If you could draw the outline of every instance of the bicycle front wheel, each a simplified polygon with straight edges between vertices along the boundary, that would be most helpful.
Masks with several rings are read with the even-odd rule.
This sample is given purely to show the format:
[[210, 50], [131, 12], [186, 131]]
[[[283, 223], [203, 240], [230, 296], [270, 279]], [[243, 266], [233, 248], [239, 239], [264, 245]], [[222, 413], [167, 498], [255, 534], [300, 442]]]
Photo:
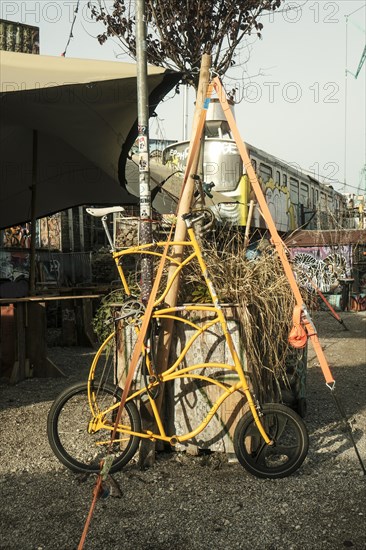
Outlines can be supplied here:
[[[57, 458], [69, 469], [78, 473], [98, 473], [100, 469], [100, 461], [106, 458], [107, 454], [111, 454], [115, 457], [110, 471], [112, 473], [120, 469], [131, 460], [137, 450], [140, 439], [136, 436], [117, 433], [116, 440], [110, 449], [111, 431], [106, 429], [100, 430], [92, 434], [88, 433], [88, 426], [92, 417], [88, 401], [88, 387], [86, 383], [78, 383], [63, 391], [56, 399], [52, 405], [48, 415], [47, 426], [47, 432], [50, 445]], [[136, 432], [141, 432], [141, 421], [137, 406], [132, 402], [127, 402], [122, 412], [121, 423]], [[121, 400], [120, 391], [117, 396], [114, 387], [107, 385], [98, 389], [97, 401], [99, 410], [106, 409], [113, 404], [114, 399]], [[106, 420], [113, 424], [117, 413], [115, 409]]]
[[262, 408], [263, 415], [259, 418], [269, 438], [273, 441], [272, 445], [266, 444], [256, 425], [251, 412], [247, 412], [239, 421], [234, 433], [234, 447], [238, 460], [244, 468], [257, 477], [274, 479], [288, 476], [297, 470], [303, 462], [307, 454], [309, 445], [308, 433], [305, 425], [300, 416], [291, 409], [281, 404], [265, 404]]

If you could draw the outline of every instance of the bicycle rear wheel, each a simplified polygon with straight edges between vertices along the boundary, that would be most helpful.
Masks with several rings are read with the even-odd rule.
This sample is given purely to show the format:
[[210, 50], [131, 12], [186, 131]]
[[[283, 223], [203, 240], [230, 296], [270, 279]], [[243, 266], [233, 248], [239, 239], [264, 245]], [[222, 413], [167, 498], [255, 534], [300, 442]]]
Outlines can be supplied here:
[[239, 421], [234, 433], [234, 447], [238, 460], [244, 468], [257, 477], [264, 478], [282, 478], [288, 476], [297, 470], [303, 462], [307, 454], [309, 445], [308, 433], [305, 425], [300, 416], [291, 409], [281, 404], [274, 403], [263, 405], [262, 410], [263, 414], [260, 418], [263, 426], [268, 436], [274, 442], [272, 446], [265, 443], [256, 425], [251, 412], [247, 412]]
[[[50, 445], [55, 455], [66, 467], [75, 472], [82, 473], [96, 473], [100, 471], [100, 463], [109, 453], [115, 456], [110, 472], [112, 473], [120, 469], [131, 460], [137, 450], [140, 439], [136, 436], [118, 433], [111, 449], [109, 443], [112, 431], [104, 429], [92, 434], [88, 433], [88, 426], [92, 417], [88, 401], [88, 387], [86, 383], [78, 383], [63, 391], [56, 399], [50, 409], [47, 422], [47, 432]], [[141, 421], [137, 406], [132, 402], [127, 402], [122, 412], [121, 424], [128, 426], [132, 431], [141, 432]], [[113, 404], [114, 399], [121, 400], [121, 391], [117, 395], [114, 387], [107, 385], [98, 389], [97, 402], [99, 410], [105, 409]], [[116, 415], [116, 409], [107, 418], [113, 425]]]

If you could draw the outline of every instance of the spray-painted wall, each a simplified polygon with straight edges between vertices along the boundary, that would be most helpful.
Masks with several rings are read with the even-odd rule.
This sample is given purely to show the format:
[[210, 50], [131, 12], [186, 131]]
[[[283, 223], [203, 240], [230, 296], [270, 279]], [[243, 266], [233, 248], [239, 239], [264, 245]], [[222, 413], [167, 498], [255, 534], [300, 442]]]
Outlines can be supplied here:
[[322, 293], [329, 293], [336, 292], [340, 286], [339, 279], [343, 279], [351, 277], [352, 263], [352, 247], [346, 245], [342, 246], [333, 246], [307, 247], [292, 249], [290, 253], [293, 264], [295, 266], [299, 284], [311, 291], [313, 290], [313, 283]]
[[[298, 247], [290, 248], [290, 256], [296, 272], [297, 279], [300, 285], [315, 294], [315, 287], [328, 297], [329, 302], [337, 309], [346, 309], [360, 311], [366, 311], [366, 261], [362, 262], [363, 256], [359, 249], [360, 245], [349, 244], [347, 245], [330, 245]], [[350, 294], [347, 304], [342, 303], [342, 292], [345, 280], [349, 280]]]
[[[65, 253], [46, 250], [37, 250], [36, 255], [36, 279], [38, 287], [41, 289], [50, 287], [54, 288], [84, 284], [90, 284], [92, 280], [91, 259], [91, 252], [85, 252]], [[30, 251], [22, 249], [4, 249], [0, 250], [0, 297], [19, 297], [28, 295], [29, 265], [30, 267]]]
[[41, 248], [45, 248], [55, 250], [62, 250], [62, 243], [61, 236], [62, 238], [61, 227], [61, 213], [58, 213], [51, 216], [40, 219], [39, 223], [39, 227], [40, 243]]

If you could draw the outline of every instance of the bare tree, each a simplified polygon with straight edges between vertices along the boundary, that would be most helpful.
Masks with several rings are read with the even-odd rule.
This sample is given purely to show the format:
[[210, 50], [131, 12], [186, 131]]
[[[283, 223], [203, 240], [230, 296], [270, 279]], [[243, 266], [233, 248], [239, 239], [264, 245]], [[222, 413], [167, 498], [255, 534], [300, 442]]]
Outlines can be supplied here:
[[[284, 0], [145, 0], [146, 12], [147, 32], [146, 49], [148, 62], [156, 65], [175, 69], [182, 73], [184, 81], [197, 88], [199, 68], [203, 54], [211, 54], [212, 69], [221, 76], [235, 64], [235, 51], [245, 36], [255, 34], [260, 38], [263, 25], [259, 19], [264, 12], [274, 11], [279, 8]], [[119, 39], [124, 50], [136, 59], [136, 29], [135, 6], [137, 0], [116, 0], [108, 6], [104, 0], [87, 2], [94, 18], [105, 25], [105, 31], [97, 37], [102, 45], [110, 36]]]

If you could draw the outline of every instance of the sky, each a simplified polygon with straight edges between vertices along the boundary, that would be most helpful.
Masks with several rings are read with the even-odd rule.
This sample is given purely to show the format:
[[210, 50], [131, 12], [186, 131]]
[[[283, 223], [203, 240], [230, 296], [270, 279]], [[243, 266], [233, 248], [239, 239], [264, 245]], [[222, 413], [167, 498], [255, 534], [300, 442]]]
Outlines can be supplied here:
[[[281, 159], [300, 167], [326, 183], [332, 184], [336, 189], [347, 193], [366, 194], [366, 156], [366, 62], [356, 80], [354, 76], [365, 46], [366, 18], [366, 0], [287, 0], [277, 13], [262, 16], [262, 39], [250, 36], [238, 53], [236, 68], [222, 80], [226, 89], [237, 88], [235, 112], [237, 124], [243, 140]], [[59, 56], [66, 50], [67, 57], [109, 60], [133, 61], [124, 54], [118, 41], [109, 40], [102, 47], [95, 38], [104, 28], [90, 18], [86, 0], [81, 0], [73, 28], [73, 36], [69, 42], [71, 28], [75, 15], [76, 0], [2, 0], [0, 7], [0, 18], [40, 27], [41, 54]], [[150, 138], [183, 140], [184, 120], [187, 122], [189, 140], [194, 104], [193, 92], [189, 93], [188, 110], [184, 110], [183, 94], [175, 95], [172, 91], [157, 110], [158, 117], [150, 120]]]

